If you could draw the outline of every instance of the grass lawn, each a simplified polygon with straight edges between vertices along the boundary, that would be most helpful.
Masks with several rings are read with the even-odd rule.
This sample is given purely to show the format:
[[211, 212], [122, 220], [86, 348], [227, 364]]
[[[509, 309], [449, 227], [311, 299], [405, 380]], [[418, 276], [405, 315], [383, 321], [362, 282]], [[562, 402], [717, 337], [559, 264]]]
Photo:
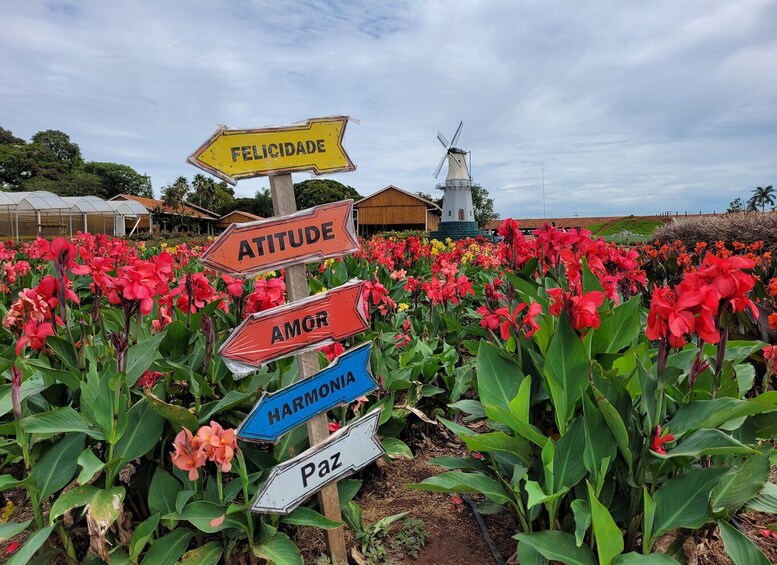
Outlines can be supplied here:
[[650, 236], [656, 228], [664, 224], [664, 221], [652, 218], [638, 217], [629, 217], [611, 221], [591, 225], [589, 228], [593, 235], [598, 236], [606, 236], [618, 234], [622, 232], [627, 231], [637, 235], [646, 236]]

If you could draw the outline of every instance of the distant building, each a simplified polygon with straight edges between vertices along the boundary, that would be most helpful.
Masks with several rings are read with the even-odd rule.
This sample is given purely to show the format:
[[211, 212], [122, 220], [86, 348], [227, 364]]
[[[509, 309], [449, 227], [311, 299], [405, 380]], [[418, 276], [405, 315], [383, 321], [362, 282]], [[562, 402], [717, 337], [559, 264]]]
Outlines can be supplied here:
[[206, 234], [215, 233], [215, 224], [219, 219], [218, 214], [202, 207], [189, 203], [183, 203], [177, 209], [167, 205], [161, 200], [126, 194], [120, 194], [110, 199], [110, 201], [133, 201], [139, 203], [151, 212], [151, 217], [142, 219], [139, 229], [150, 229], [151, 225], [163, 231], [182, 230]]
[[435, 203], [401, 189], [395, 186], [390, 185], [375, 193], [354, 203], [355, 215], [355, 221], [358, 235], [366, 236], [385, 231], [403, 231], [407, 230], [434, 231], [438, 229], [442, 213], [441, 208]]
[[140, 223], [149, 224], [149, 211], [137, 202], [122, 201], [110, 202], [92, 195], [63, 197], [46, 191], [20, 192], [10, 192], [0, 191], [0, 236], [21, 239], [30, 239], [39, 236], [52, 238], [62, 236], [72, 236], [78, 232], [101, 233], [118, 236], [135, 234]]
[[234, 210], [234, 211], [227, 213], [216, 221], [215, 226], [216, 230], [220, 232], [226, 230], [232, 223], [245, 223], [265, 219], [260, 216], [255, 215], [251, 213], [239, 210]]

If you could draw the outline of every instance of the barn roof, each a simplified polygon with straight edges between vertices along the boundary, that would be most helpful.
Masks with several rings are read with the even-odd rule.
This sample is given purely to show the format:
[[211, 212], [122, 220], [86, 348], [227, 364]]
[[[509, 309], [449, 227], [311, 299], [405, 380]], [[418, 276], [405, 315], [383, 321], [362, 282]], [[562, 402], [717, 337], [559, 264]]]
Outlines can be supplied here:
[[234, 210], [225, 214], [219, 218], [220, 221], [225, 219], [234, 214], [240, 214], [249, 218], [253, 220], [261, 220], [265, 218], [245, 211], [239, 210]]
[[133, 195], [125, 194], [120, 194], [109, 199], [112, 201], [131, 200], [139, 203], [147, 209], [151, 211], [158, 209], [167, 214], [193, 217], [212, 220], [217, 219], [217, 215], [198, 206], [192, 205], [189, 203], [182, 203], [180, 211], [168, 206], [161, 200]]
[[441, 208], [437, 204], [433, 202], [399, 188], [393, 185], [389, 185], [371, 195], [365, 197], [354, 204], [354, 206], [358, 208], [366, 202], [380, 194], [387, 191], [392, 190], [398, 191], [424, 203], [428, 206], [441, 213]]

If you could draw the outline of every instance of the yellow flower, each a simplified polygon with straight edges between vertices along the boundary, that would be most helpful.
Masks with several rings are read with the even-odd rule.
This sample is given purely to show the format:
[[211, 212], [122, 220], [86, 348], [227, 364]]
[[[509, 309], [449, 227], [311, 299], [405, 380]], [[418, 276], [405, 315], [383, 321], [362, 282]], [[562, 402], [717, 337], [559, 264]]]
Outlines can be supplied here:
[[315, 295], [324, 293], [328, 291], [327, 287], [322, 287], [318, 292], [314, 293]]
[[410, 306], [406, 303], [399, 303], [398, 306], [398, 311], [401, 312], [402, 312], [408, 309], [409, 307]]

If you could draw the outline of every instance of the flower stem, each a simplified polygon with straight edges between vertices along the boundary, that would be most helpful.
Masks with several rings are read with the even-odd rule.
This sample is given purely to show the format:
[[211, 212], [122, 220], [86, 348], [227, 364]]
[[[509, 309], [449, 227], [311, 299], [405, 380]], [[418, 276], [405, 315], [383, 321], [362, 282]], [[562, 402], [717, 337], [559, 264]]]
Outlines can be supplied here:
[[224, 504], [223, 495], [223, 489], [222, 472], [221, 467], [217, 465], [217, 476], [216, 474], [217, 485], [219, 504], [222, 505]]

